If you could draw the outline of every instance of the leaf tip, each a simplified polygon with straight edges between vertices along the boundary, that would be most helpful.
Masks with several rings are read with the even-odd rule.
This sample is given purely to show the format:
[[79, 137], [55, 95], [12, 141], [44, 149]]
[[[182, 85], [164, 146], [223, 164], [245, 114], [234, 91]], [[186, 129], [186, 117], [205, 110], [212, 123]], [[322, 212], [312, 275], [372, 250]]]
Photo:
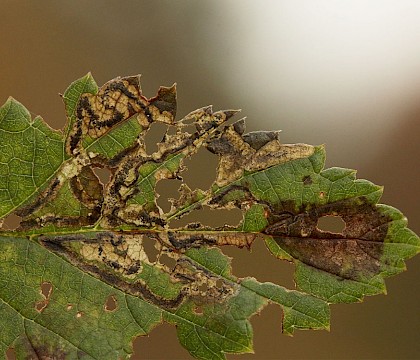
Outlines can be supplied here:
[[14, 104], [19, 104], [21, 103], [12, 96], [9, 96], [6, 101], [4, 105], [11, 103]]
[[221, 110], [214, 113], [213, 115], [218, 116], [218, 114], [224, 116], [224, 122], [227, 121], [234, 116], [239, 112], [241, 111], [239, 110], [229, 109], [227, 110]]
[[204, 112], [208, 114], [212, 114], [213, 105], [210, 105], [206, 106], [200, 109]]
[[226, 118], [227, 120], [232, 117], [238, 113], [242, 111], [242, 109], [232, 109], [228, 110], [225, 110], [224, 113], [226, 114]]
[[16, 100], [13, 96], [9, 96], [6, 101], [1, 107], [1, 108], [9, 106], [10, 107], [20, 108], [20, 111], [23, 111], [23, 115], [25, 118], [30, 119], [30, 113], [29, 111], [20, 101]]
[[324, 143], [316, 146], [315, 145], [315, 149], [321, 152], [325, 152], [326, 150], [326, 144]]

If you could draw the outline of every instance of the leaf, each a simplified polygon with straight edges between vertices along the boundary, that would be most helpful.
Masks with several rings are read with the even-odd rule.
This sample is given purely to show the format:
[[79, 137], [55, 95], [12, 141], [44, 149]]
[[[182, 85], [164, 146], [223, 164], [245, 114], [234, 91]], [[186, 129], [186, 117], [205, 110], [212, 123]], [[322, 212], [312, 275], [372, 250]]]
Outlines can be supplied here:
[[[1, 238], [2, 245], [1, 264], [1, 307], [2, 316], [0, 321], [2, 329], [0, 349], [3, 353], [12, 343], [23, 354], [20, 358], [30, 357], [31, 352], [61, 359], [60, 353], [68, 358], [115, 358], [128, 355], [131, 351], [129, 344], [133, 336], [148, 333], [156, 323], [160, 322], [161, 314], [159, 310], [143, 301], [128, 295], [85, 274], [83, 271], [74, 267], [36, 243], [23, 238]], [[109, 294], [114, 294], [119, 310], [111, 313], [104, 310], [104, 303]], [[51, 293], [47, 299], [40, 292], [40, 285], [45, 282], [52, 285]], [[46, 302], [45, 308], [37, 308], [37, 304]]]
[[0, 217], [3, 217], [26, 204], [35, 196], [45, 189], [52, 177], [64, 160], [62, 138], [59, 132], [54, 131], [46, 125], [39, 116], [32, 120], [27, 108], [10, 97], [0, 109], [0, 131], [1, 137], [0, 150]]
[[[404, 260], [420, 252], [420, 239], [407, 228], [407, 220], [398, 210], [378, 203], [383, 189], [365, 180], [357, 180], [353, 170], [337, 168], [324, 169], [325, 147], [302, 144], [281, 144], [278, 131], [245, 132], [244, 119], [229, 123], [236, 110], [214, 111], [205, 106], [176, 121], [176, 87], [161, 87], [155, 97], [147, 98], [142, 94], [138, 76], [114, 79], [99, 88], [89, 74], [70, 85], [63, 96], [67, 117], [64, 135], [49, 128], [39, 117], [33, 120], [22, 105], [10, 98], [0, 110], [1, 218], [15, 212], [23, 218], [15, 232], [2, 228], [0, 235], [0, 353], [14, 346], [17, 357], [106, 359], [129, 358], [134, 337], [147, 334], [164, 321], [176, 326], [180, 342], [194, 357], [204, 359], [224, 359], [227, 353], [253, 352], [251, 317], [270, 303], [279, 305], [283, 310], [282, 331], [290, 336], [297, 329], [329, 329], [330, 303], [361, 301], [366, 296], [385, 292], [384, 278], [405, 270]], [[295, 263], [296, 289], [288, 289], [272, 283], [262, 283], [253, 278], [238, 278], [232, 273], [231, 260], [220, 251], [224, 245], [251, 248], [254, 241], [264, 241], [273, 256]], [[186, 159], [194, 155], [201, 148], [205, 148], [219, 158], [215, 183], [208, 189], [192, 189], [182, 182], [178, 199], [172, 199], [172, 208], [165, 213], [157, 204], [156, 184], [163, 179], [182, 179]], [[170, 222], [205, 207], [215, 210], [237, 208], [244, 212], [240, 225], [210, 228], [197, 223], [174, 229]], [[153, 122], [164, 124], [168, 128], [154, 153], [147, 150], [144, 140]], [[347, 224], [340, 234], [319, 230], [318, 220], [326, 216], [338, 216]], [[97, 167], [111, 170], [111, 180], [103, 185], [95, 173]]]

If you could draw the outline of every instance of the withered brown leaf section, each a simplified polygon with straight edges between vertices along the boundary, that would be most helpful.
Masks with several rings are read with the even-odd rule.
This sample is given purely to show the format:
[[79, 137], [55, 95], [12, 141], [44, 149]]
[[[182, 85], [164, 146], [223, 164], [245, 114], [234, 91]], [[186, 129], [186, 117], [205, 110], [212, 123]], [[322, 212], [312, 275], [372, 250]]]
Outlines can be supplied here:
[[[205, 202], [214, 209], [238, 207], [246, 211], [252, 206], [259, 205], [265, 209], [262, 221], [268, 223], [267, 227], [261, 230], [264, 234], [272, 236], [281, 248], [295, 260], [344, 279], [357, 280], [367, 279], [381, 272], [388, 264], [382, 257], [384, 245], [393, 219], [372, 201], [363, 196], [363, 190], [360, 196], [348, 197], [343, 187], [341, 191], [344, 199], [325, 204], [324, 200], [333, 183], [327, 183], [324, 177], [313, 171], [313, 162], [317, 156], [315, 147], [304, 144], [280, 144], [277, 132], [257, 132], [244, 134], [244, 122], [239, 121], [217, 132], [208, 143], [207, 147], [210, 151], [219, 155], [219, 162], [216, 181], [217, 189]], [[319, 219], [325, 216], [340, 216], [345, 223], [345, 229], [340, 233], [321, 231], [317, 226]], [[314, 193], [313, 199], [299, 206], [297, 200], [290, 200], [290, 194], [303, 194], [305, 187]], [[315, 158], [305, 165], [296, 165], [293, 169], [294, 160], [299, 164], [299, 158], [303, 161], [311, 157]], [[242, 233], [236, 237], [243, 246], [250, 246]], [[290, 187], [279, 185], [279, 179], [287, 178]], [[355, 179], [350, 176], [346, 185], [351, 190]], [[369, 191], [379, 191], [372, 183]], [[263, 188], [270, 196], [262, 194], [259, 188]]]
[[90, 167], [84, 166], [79, 174], [71, 179], [71, 186], [73, 190], [73, 193], [79, 201], [87, 206], [87, 207], [97, 211], [100, 210], [103, 200], [103, 186], [96, 175]]
[[[294, 202], [283, 202], [281, 211], [269, 215], [270, 225], [262, 232], [272, 236], [282, 249], [289, 253], [293, 258], [313, 267], [349, 280], [359, 280], [375, 275], [381, 271], [381, 257], [385, 239], [391, 219], [386, 215], [382, 214], [374, 205], [368, 203], [365, 198], [360, 199], [350, 199], [325, 205], [301, 209], [297, 211]], [[340, 216], [346, 225], [342, 233], [333, 233], [318, 229], [317, 225], [319, 218], [330, 215]]]
[[140, 76], [131, 76], [133, 77], [117, 78], [110, 81], [100, 88], [96, 95], [88, 93], [83, 95], [79, 101], [76, 112], [76, 120], [67, 140], [66, 150], [69, 155], [77, 155], [80, 151], [80, 144], [83, 137], [87, 135], [94, 139], [101, 137], [105, 134], [113, 127], [137, 114], [140, 124], [147, 128], [152, 121], [159, 121], [171, 123], [176, 111], [176, 102], [175, 87], [169, 88], [161, 88], [157, 96], [149, 100], [141, 94], [140, 81]]
[[227, 231], [211, 229], [206, 230], [205, 228], [194, 231], [170, 231], [159, 233], [158, 237], [166, 244], [173, 247], [177, 250], [185, 250], [191, 248], [195, 248], [208, 245], [220, 246], [229, 245], [241, 248], [245, 247], [249, 249], [258, 236], [256, 233], [239, 233], [236, 231]]
[[253, 172], [266, 169], [272, 166], [297, 159], [307, 157], [313, 154], [315, 147], [304, 144], [282, 144], [279, 139], [279, 131], [264, 131], [252, 132], [244, 134], [245, 128], [244, 120], [241, 120], [217, 132], [207, 144], [207, 149], [213, 153], [219, 155], [219, 163], [217, 171], [216, 185], [222, 187], [232, 183], [243, 175], [244, 171]]
[[[103, 211], [103, 226], [109, 228], [124, 224], [149, 227], [154, 226], [164, 226], [165, 222], [161, 211], [155, 202], [143, 205], [128, 204], [129, 200], [145, 190], [135, 185], [139, 180], [141, 167], [149, 165], [156, 167], [156, 171], [149, 175], [155, 183], [163, 179], [180, 179], [180, 174], [184, 169], [182, 163], [184, 158], [192, 155], [211, 138], [218, 127], [234, 115], [237, 111], [230, 110], [213, 112], [211, 107], [205, 107], [189, 114], [184, 118], [172, 125], [175, 131], [174, 135], [166, 133], [161, 142], [158, 143], [158, 150], [151, 155], [147, 154], [143, 144], [126, 154], [121, 160], [116, 169], [106, 192]], [[179, 163], [174, 169], [170, 169], [166, 164], [169, 159], [175, 156], [180, 156]], [[195, 128], [194, 133], [183, 130], [192, 124]], [[147, 191], [154, 191], [153, 187]]]
[[[60, 360], [65, 360], [68, 355], [64, 349], [60, 348], [54, 348], [50, 345], [45, 344], [41, 337], [35, 337], [31, 333], [30, 336], [26, 336], [22, 335], [17, 341], [17, 344], [23, 348], [19, 349], [25, 351], [25, 359], [36, 359], [45, 360], [49, 359]], [[87, 355], [82, 351], [78, 351], [78, 356], [83, 357]]]

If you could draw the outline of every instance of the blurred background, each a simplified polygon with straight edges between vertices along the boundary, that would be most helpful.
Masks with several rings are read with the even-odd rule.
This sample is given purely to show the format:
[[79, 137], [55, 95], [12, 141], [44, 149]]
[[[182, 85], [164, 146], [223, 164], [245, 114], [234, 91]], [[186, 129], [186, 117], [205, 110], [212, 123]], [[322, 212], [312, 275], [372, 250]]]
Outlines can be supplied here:
[[[213, 103], [215, 109], [241, 108], [249, 131], [282, 129], [281, 139], [285, 143], [327, 144], [327, 165], [358, 169], [358, 176], [386, 186], [382, 201], [401, 209], [409, 219], [411, 228], [420, 234], [420, 166], [420, 0], [403, 0], [337, 1], [333, 0], [221, 1], [25, 1], [2, 0], [0, 30], [0, 103], [4, 102], [10, 94], [20, 101], [34, 114], [40, 114], [54, 128], [63, 128], [65, 121], [63, 104], [59, 96], [72, 81], [91, 71], [99, 85], [119, 75], [143, 74], [142, 85], [145, 96], [153, 96], [160, 85], [178, 84], [178, 118], [199, 107]], [[389, 295], [369, 298], [362, 304], [332, 306], [331, 332], [300, 331], [292, 338], [280, 334], [281, 310], [271, 305], [253, 319], [256, 355], [243, 355], [241, 359], [351, 359], [420, 358], [420, 285], [420, 257], [407, 262], [409, 271], [387, 281]], [[292, 268], [273, 259], [258, 243], [251, 254], [245, 250], [222, 249], [233, 257], [234, 273], [239, 276], [255, 276], [262, 281], [272, 281], [292, 287]], [[190, 358], [178, 343], [174, 327], [163, 325], [153, 330], [149, 337], [134, 340], [134, 359]], [[190, 186], [207, 187], [214, 177], [211, 167], [217, 161], [200, 152], [198, 160], [192, 160], [186, 178]], [[197, 217], [210, 225], [223, 223], [227, 218], [204, 212]], [[232, 213], [230, 222], [237, 222], [240, 214]], [[162, 198], [166, 191], [160, 186]], [[159, 136], [159, 129], [151, 129]]]

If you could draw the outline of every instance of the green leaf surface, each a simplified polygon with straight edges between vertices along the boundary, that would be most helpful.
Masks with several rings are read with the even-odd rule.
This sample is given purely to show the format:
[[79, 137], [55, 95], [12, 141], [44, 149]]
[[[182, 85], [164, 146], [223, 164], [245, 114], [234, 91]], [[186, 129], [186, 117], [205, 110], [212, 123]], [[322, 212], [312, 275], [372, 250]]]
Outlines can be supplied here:
[[90, 137], [84, 139], [83, 146], [88, 152], [92, 152], [95, 154], [101, 155], [108, 159], [112, 159], [127, 148], [132, 146], [142, 131], [142, 126], [138, 122], [136, 118], [132, 118], [126, 122], [114, 128], [105, 136], [94, 139]]
[[[61, 353], [71, 359], [83, 358], [90, 359], [113, 359], [124, 357], [131, 353], [131, 341], [134, 336], [148, 333], [161, 319], [161, 311], [145, 302], [124, 293], [86, 274], [34, 242], [21, 238], [5, 238], [1, 237], [0, 271], [1, 311], [0, 323], [2, 330], [0, 340], [0, 350], [4, 353], [11, 344], [21, 352], [23, 358], [29, 355], [33, 352], [59, 358]], [[118, 305], [118, 311], [112, 312], [106, 311], [104, 303], [109, 295], [114, 296]], [[51, 293], [47, 297], [42, 294], [41, 285], [45, 283], [51, 284]]]
[[[188, 251], [184, 257], [194, 265], [202, 267], [209, 273], [235, 287], [233, 296], [223, 303], [199, 304], [192, 300], [185, 301], [179, 308], [161, 308], [157, 304], [151, 304], [140, 297], [128, 294], [96, 278], [87, 275], [84, 271], [73, 266], [38, 244], [22, 238], [2, 238], [1, 245], [0, 270], [1, 308], [4, 315], [0, 322], [4, 330], [0, 350], [5, 351], [9, 345], [28, 344], [22, 351], [28, 356], [32, 348], [51, 355], [65, 354], [69, 358], [95, 358], [111, 359], [128, 356], [131, 352], [130, 342], [134, 336], [144, 335], [163, 320], [176, 324], [180, 341], [195, 356], [202, 358], [224, 358], [224, 352], [252, 352], [252, 329], [248, 318], [258, 311], [270, 301], [282, 305], [285, 315], [283, 321], [285, 333], [291, 334], [295, 328], [328, 328], [329, 314], [328, 305], [320, 299], [295, 291], [290, 291], [271, 283], [259, 283], [253, 279], [245, 279], [238, 285], [233, 285], [238, 281], [230, 272], [230, 261], [217, 249], [204, 247]], [[140, 275], [160, 299], [173, 299], [178, 294], [167, 289], [174, 285], [164, 280], [165, 274], [150, 267]], [[106, 300], [111, 295], [117, 305], [117, 309], [113, 311], [106, 310]], [[42, 284], [49, 284], [51, 288], [47, 295], [41, 292]], [[202, 307], [199, 314], [196, 310], [198, 306]]]
[[[149, 334], [155, 326], [165, 322], [175, 325], [180, 343], [194, 357], [202, 359], [224, 359], [227, 354], [253, 353], [253, 332], [250, 319], [269, 304], [280, 306], [283, 314], [278, 320], [284, 334], [289, 335], [300, 329], [330, 329], [330, 304], [361, 301], [364, 296], [385, 293], [385, 278], [406, 270], [404, 261], [420, 252], [420, 240], [407, 226], [407, 219], [395, 208], [378, 203], [384, 189], [368, 181], [357, 179], [355, 171], [336, 167], [324, 170], [325, 147], [302, 144], [281, 144], [278, 131], [245, 132], [245, 121], [228, 122], [236, 110], [213, 111], [211, 107], [203, 107], [176, 121], [176, 87], [161, 87], [155, 97], [147, 98], [142, 93], [138, 76], [116, 78], [98, 88], [90, 73], [70, 85], [63, 95], [67, 118], [64, 135], [49, 128], [39, 116], [34, 119], [20, 103], [10, 98], [0, 109], [0, 220], [12, 213], [23, 217], [14, 232], [2, 227], [0, 236], [0, 354], [13, 347], [18, 358], [121, 359], [131, 357], [133, 338]], [[250, 249], [255, 241], [264, 241], [269, 252], [277, 258], [295, 263], [295, 289], [288, 289], [273, 283], [261, 283], [257, 279], [235, 277], [230, 258], [222, 253], [224, 245]], [[159, 181], [169, 179], [182, 180], [186, 159], [193, 157], [201, 147], [218, 157], [215, 181], [209, 189], [192, 189], [183, 181], [170, 210], [166, 212], [158, 206], [156, 188]], [[238, 208], [244, 213], [239, 225], [213, 228], [194, 223], [178, 228], [172, 228], [172, 221], [207, 206], [214, 211]], [[148, 151], [144, 141], [153, 123], [165, 124], [166, 131], [155, 152]], [[346, 226], [338, 232], [320, 230], [319, 220], [330, 216], [340, 217]], [[95, 173], [95, 168], [107, 168], [111, 174], [110, 181], [104, 186]]]
[[92, 94], [96, 94], [98, 90], [98, 86], [90, 73], [81, 78], [73, 82], [66, 90], [63, 95], [63, 101], [64, 101], [67, 119], [66, 130], [66, 138], [72, 129], [77, 118], [77, 107], [80, 99], [83, 95], [87, 93]]
[[21, 104], [10, 97], [0, 109], [0, 218], [24, 205], [43, 190], [64, 160], [63, 145], [63, 140], [60, 133], [50, 129], [39, 116], [32, 120], [29, 111]]

